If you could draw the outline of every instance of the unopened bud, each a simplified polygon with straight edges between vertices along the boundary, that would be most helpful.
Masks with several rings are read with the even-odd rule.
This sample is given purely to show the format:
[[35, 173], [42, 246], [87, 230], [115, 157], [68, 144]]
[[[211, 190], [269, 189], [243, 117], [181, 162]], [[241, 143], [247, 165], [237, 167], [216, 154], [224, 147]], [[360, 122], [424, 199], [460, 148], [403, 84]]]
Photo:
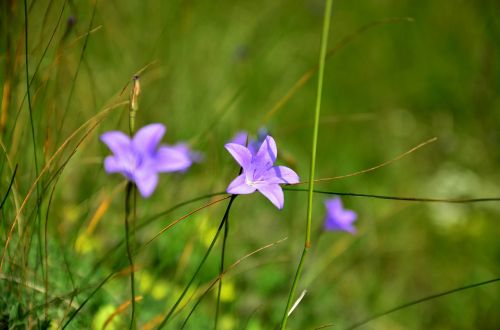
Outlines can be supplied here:
[[139, 76], [137, 75], [136, 74], [133, 78], [133, 84], [131, 94], [131, 110], [133, 111], [137, 111], [138, 109], [138, 97], [141, 91], [139, 79]]

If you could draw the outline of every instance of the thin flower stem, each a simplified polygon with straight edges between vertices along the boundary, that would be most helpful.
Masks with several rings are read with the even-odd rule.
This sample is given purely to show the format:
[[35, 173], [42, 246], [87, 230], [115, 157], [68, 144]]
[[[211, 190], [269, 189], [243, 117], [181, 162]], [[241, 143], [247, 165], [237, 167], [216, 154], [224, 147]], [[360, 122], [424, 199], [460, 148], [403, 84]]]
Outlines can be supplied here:
[[162, 329], [166, 324], [173, 314], [182, 300], [198, 274], [205, 262], [208, 256], [216, 242], [219, 235], [222, 229], [228, 218], [230, 209], [233, 202], [237, 195], [231, 195], [231, 197], [221, 222], [213, 239], [211, 243], [201, 261], [190, 280], [177, 300], [159, 326], [158, 329]]
[[[449, 198], [430, 198], [408, 197], [393, 196], [379, 195], [344, 192], [327, 191], [319, 190], [313, 190], [314, 193], [322, 194], [343, 196], [362, 197], [379, 199], [404, 201], [415, 202], [445, 203], [459, 204], [464, 203], [491, 202], [500, 202], [500, 197], [492, 197], [470, 198], [463, 198], [459, 199]], [[284, 187], [283, 189], [287, 191], [308, 192], [308, 189], [294, 188], [290, 188]]]
[[[126, 216], [125, 220], [126, 242], [126, 246], [129, 263], [131, 269], [130, 274], [131, 296], [131, 319], [129, 329], [137, 329], [136, 318], [136, 306], [134, 276], [135, 272], [133, 262], [133, 254], [132, 252], [135, 248], [134, 244], [135, 240], [136, 221], [137, 211], [137, 188], [135, 184], [131, 182], [128, 182], [126, 190]], [[135, 75], [133, 78], [133, 83], [130, 96], [129, 109], [129, 130], [132, 137], [135, 133], [135, 120], [138, 109], [138, 98], [140, 91], [139, 76]], [[132, 225], [131, 223], [132, 230], [130, 233], [130, 225], [128, 220], [130, 213], [130, 208], [132, 208]]]
[[132, 182], [128, 182], [126, 187], [125, 210], [125, 234], [127, 255], [129, 263], [130, 269], [131, 300], [131, 317], [129, 329], [136, 329], [135, 310], [135, 295], [134, 274], [135, 270], [134, 269], [133, 259], [131, 246], [129, 228], [130, 226], [129, 221], [130, 216], [134, 217], [135, 210], [131, 210], [135, 204], [133, 201], [134, 184]]
[[298, 281], [300, 278], [304, 261], [311, 244], [311, 237], [312, 208], [313, 198], [315, 173], [316, 155], [318, 135], [323, 83], [326, 55], [327, 51], [328, 37], [330, 25], [330, 20], [332, 9], [332, 0], [326, 0], [326, 5], [324, 13], [323, 28], [320, 50], [318, 76], [318, 82], [314, 122], [312, 141], [312, 147], [310, 164], [309, 187], [306, 226], [305, 242], [303, 250], [289, 294], [287, 303], [280, 326], [281, 329], [285, 329], [288, 317], [288, 312], [291, 306]]
[[220, 268], [219, 274], [220, 278], [218, 285], [217, 299], [216, 310], [214, 325], [214, 329], [216, 330], [217, 329], [220, 307], [220, 299], [222, 287], [222, 275], [224, 272], [224, 267], [225, 251], [226, 245], [229, 229], [229, 218], [228, 216], [224, 225], [224, 233], [222, 245]]

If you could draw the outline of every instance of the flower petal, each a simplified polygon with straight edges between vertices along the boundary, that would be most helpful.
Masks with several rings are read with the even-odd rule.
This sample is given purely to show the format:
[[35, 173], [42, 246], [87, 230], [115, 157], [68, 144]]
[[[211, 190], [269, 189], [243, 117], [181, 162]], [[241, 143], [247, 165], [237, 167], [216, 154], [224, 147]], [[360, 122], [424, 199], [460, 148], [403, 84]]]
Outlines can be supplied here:
[[145, 154], [146, 153], [151, 155], [155, 152], [162, 138], [166, 131], [166, 127], [162, 124], [158, 123], [154, 123], [143, 127], [137, 131], [133, 138], [133, 145], [136, 150], [139, 151], [143, 150]]
[[158, 183], [158, 175], [153, 169], [144, 168], [134, 173], [134, 181], [142, 197], [146, 198], [150, 196], [154, 191]]
[[203, 161], [203, 155], [202, 153], [198, 151], [192, 150], [188, 144], [184, 142], [181, 142], [174, 145], [168, 146], [178, 151], [183, 153], [188, 156], [193, 163], [199, 163]]
[[262, 143], [254, 158], [253, 162], [255, 163], [256, 168], [262, 169], [266, 169], [272, 166], [276, 160], [277, 156], [277, 149], [276, 144], [274, 140], [271, 136], [267, 136]]
[[161, 146], [153, 159], [156, 171], [161, 172], [166, 172], [183, 171], [190, 167], [192, 163], [191, 159], [188, 154], [181, 151], [177, 148], [168, 146]]
[[263, 175], [262, 180], [269, 183], [290, 184], [294, 184], [299, 182], [299, 177], [296, 172], [289, 168], [284, 166], [274, 166], [266, 171]]
[[130, 137], [122, 132], [118, 131], [110, 131], [102, 134], [100, 138], [103, 143], [105, 143], [112, 152], [119, 157], [124, 154], [129, 153], [131, 148], [131, 142]]
[[257, 189], [260, 193], [261, 193], [273, 203], [278, 209], [282, 209], [284, 204], [284, 197], [282, 189], [278, 184], [257, 184], [255, 185]]
[[351, 224], [344, 224], [336, 222], [336, 220], [328, 216], [325, 220], [324, 226], [325, 230], [334, 231], [346, 231], [353, 234], [356, 232], [356, 228]]
[[249, 167], [251, 163], [252, 159], [252, 155], [250, 151], [245, 147], [241, 145], [233, 143], [224, 144], [226, 149], [233, 157], [243, 169], [245, 169]]
[[357, 218], [357, 213], [351, 210], [344, 210], [340, 218], [341, 218], [342, 222], [346, 224], [352, 224]]
[[253, 193], [256, 189], [257, 188], [251, 186], [246, 183], [245, 178], [245, 174], [241, 174], [232, 181], [229, 185], [226, 191], [231, 194], [248, 194]]
[[335, 197], [325, 201], [325, 205], [327, 209], [327, 213], [331, 215], [336, 215], [340, 211], [343, 209], [342, 203], [339, 197]]
[[229, 142], [230, 143], [238, 144], [244, 146], [246, 146], [248, 133], [244, 131], [241, 131], [237, 133], [236, 134]]
[[114, 173], [123, 172], [125, 169], [124, 163], [118, 158], [114, 156], [109, 156], [105, 158], [104, 163], [105, 171], [108, 173]]

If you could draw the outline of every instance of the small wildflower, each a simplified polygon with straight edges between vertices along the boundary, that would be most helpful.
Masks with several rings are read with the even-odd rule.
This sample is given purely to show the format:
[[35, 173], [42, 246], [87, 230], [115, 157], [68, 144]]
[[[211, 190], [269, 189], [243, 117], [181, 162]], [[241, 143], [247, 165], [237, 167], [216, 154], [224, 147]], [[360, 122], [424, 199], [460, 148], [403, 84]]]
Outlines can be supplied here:
[[251, 148], [235, 143], [229, 143], [224, 146], [242, 168], [242, 174], [233, 180], [227, 188], [227, 192], [231, 194], [250, 194], [257, 190], [272, 202], [278, 209], [282, 209], [284, 204], [284, 198], [282, 189], [280, 184], [293, 184], [299, 182], [299, 177], [294, 171], [287, 167], [283, 166], [273, 166], [277, 156], [277, 148], [274, 139], [270, 136], [266, 136], [256, 152], [252, 152]]
[[334, 197], [336, 198], [329, 199], [325, 201], [327, 212], [325, 219], [324, 226], [325, 230], [332, 231], [346, 231], [353, 234], [356, 232], [356, 228], [353, 226], [353, 222], [357, 219], [357, 215], [354, 211], [345, 209], [343, 207], [341, 199], [338, 197]]
[[185, 171], [192, 164], [192, 160], [183, 152], [174, 147], [159, 145], [162, 138], [166, 131], [166, 127], [161, 124], [157, 123], [148, 125], [140, 129], [132, 138], [120, 131], [112, 131], [104, 133], [100, 138], [114, 154], [105, 158], [104, 166], [107, 173], [120, 173], [132, 182], [136, 184], [140, 193], [144, 197], [148, 197], [152, 194], [158, 183], [158, 173], [165, 172]]

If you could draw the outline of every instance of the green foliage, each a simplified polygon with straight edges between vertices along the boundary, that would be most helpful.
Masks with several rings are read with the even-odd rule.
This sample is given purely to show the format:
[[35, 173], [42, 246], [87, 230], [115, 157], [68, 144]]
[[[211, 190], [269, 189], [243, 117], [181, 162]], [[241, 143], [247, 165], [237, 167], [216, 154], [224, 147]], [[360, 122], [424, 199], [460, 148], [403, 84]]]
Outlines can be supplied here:
[[[309, 70], [317, 66], [323, 9], [323, 1], [69, 1], [28, 1], [28, 78], [25, 69], [23, 2], [3, 1], [0, 5], [0, 98], [0, 251], [3, 255], [0, 276], [0, 329], [58, 329], [71, 319], [67, 329], [91, 328], [122, 329], [129, 325], [129, 276], [123, 229], [125, 188], [121, 176], [107, 176], [101, 162], [109, 152], [97, 139], [104, 130], [128, 130], [127, 102], [133, 75], [140, 71], [141, 95], [136, 127], [158, 121], [168, 126], [167, 143], [183, 139], [205, 154], [204, 161], [184, 174], [163, 176], [154, 195], [149, 200], [138, 199], [134, 259], [136, 270], [137, 321], [140, 328], [154, 328], [172, 307], [199, 264], [221, 220], [228, 201], [216, 203], [186, 218], [150, 242], [160, 230], [191, 211], [224, 196], [209, 197], [183, 204], [149, 222], [150, 218], [188, 200], [223, 190], [238, 171], [222, 145], [239, 130], [254, 132], [265, 124], [278, 143], [281, 163], [294, 169], [307, 181], [316, 87], [314, 73], [278, 108], [291, 88]], [[435, 135], [439, 140], [373, 172], [315, 184], [321, 190], [409, 197], [453, 198], [500, 197], [498, 166], [500, 162], [500, 65], [500, 25], [496, 14], [500, 9], [497, 1], [456, 2], [432, 1], [334, 1], [329, 49], [342, 45], [327, 59], [318, 140], [316, 178], [349, 174], [388, 161]], [[312, 328], [331, 323], [339, 329], [418, 298], [498, 277], [500, 252], [499, 202], [454, 204], [397, 201], [357, 197], [342, 197], [347, 207], [358, 211], [357, 235], [321, 232], [324, 196], [314, 196], [312, 245], [297, 292], [308, 291], [287, 323], [290, 329]], [[239, 196], [232, 205], [225, 268], [249, 253], [287, 236], [286, 240], [246, 258], [225, 274], [219, 329], [270, 329], [279, 324], [303, 243], [307, 193], [285, 191], [285, 210], [278, 211], [260, 195]], [[499, 326], [500, 287], [497, 282], [424, 302], [373, 320], [366, 328], [490, 329]], [[220, 242], [209, 257], [167, 328], [179, 328], [198, 299], [219, 274]], [[187, 329], [212, 328], [217, 294], [208, 292], [190, 319]], [[26, 87], [27, 79], [30, 83], [30, 97], [40, 178], [37, 182]]]

